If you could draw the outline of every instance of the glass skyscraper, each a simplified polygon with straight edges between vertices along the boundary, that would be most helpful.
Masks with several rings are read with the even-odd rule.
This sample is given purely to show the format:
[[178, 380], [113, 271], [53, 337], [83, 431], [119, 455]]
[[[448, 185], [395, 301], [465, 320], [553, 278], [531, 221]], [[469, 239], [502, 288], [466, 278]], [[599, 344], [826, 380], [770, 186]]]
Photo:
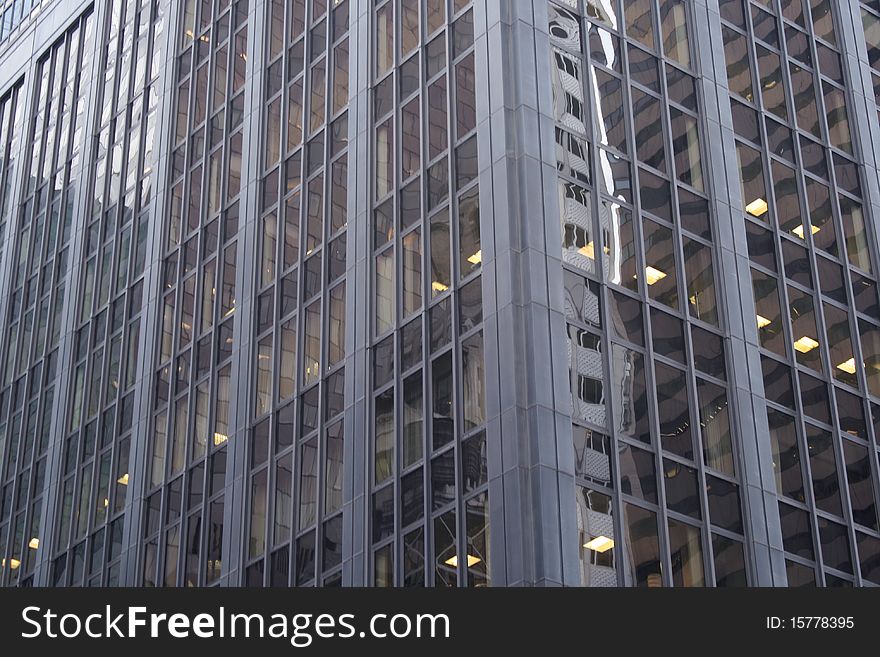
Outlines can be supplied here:
[[880, 586], [880, 3], [869, 0], [0, 0], [0, 586]]

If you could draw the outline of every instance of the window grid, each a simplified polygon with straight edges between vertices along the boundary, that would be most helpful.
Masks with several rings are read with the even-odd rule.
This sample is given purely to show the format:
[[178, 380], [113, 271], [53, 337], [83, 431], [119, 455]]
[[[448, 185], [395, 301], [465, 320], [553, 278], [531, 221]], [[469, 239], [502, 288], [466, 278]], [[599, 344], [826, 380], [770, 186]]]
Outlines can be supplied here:
[[75, 20], [72, 25], [38, 60], [34, 72], [35, 92], [27, 133], [26, 153], [31, 161], [17, 211], [18, 220], [14, 230], [15, 237], [7, 255], [12, 259], [12, 282], [2, 352], [4, 368], [0, 400], [0, 445], [4, 445], [2, 512], [0, 516], [0, 548], [3, 552], [2, 585], [27, 584], [36, 564], [38, 549], [47, 549], [41, 527], [44, 479], [46, 474], [58, 362], [58, 348], [69, 266], [69, 244], [82, 147], [82, 115], [89, 86], [80, 82], [91, 79], [91, 50], [83, 46], [93, 39], [93, 23], [90, 10]]
[[241, 294], [236, 285], [244, 123], [249, 25], [247, 0], [189, 0], [181, 5], [176, 50], [176, 74], [172, 105], [175, 118], [171, 133], [170, 178], [163, 250], [163, 272], [154, 382], [154, 410], [143, 528], [143, 585], [210, 586], [218, 581], [223, 569], [224, 495], [228, 441], [233, 434], [231, 408], [235, 375], [233, 352], [235, 311]]
[[370, 192], [374, 200], [372, 293], [371, 408], [370, 508], [371, 584], [378, 586], [488, 586], [488, 497], [486, 472], [484, 371], [482, 345], [482, 305], [475, 111], [473, 12], [469, 2], [391, 0], [375, 3], [370, 22], [373, 29], [372, 88], [373, 166]]
[[342, 544], [342, 467], [345, 323], [348, 154], [348, 48], [349, 2], [298, 1], [291, 4], [276, 0], [266, 6], [270, 29], [266, 55], [268, 72], [261, 157], [262, 182], [259, 265], [255, 289], [258, 299], [255, 358], [257, 364], [252, 415], [249, 487], [249, 527], [245, 583], [250, 586], [337, 585], [341, 580]]
[[85, 531], [90, 543], [83, 542], [78, 518], [73, 532], [71, 518], [64, 512], [57, 523], [52, 581], [54, 585], [82, 585], [84, 576], [90, 585], [119, 583], [124, 509], [130, 488], [143, 483], [129, 474], [129, 452], [140, 336], [143, 282], [152, 180], [152, 137], [156, 128], [157, 99], [155, 85], [163, 58], [155, 43], [161, 39], [164, 19], [156, 2], [148, 0], [113, 6], [101, 31], [103, 84], [100, 94], [104, 111], [97, 119], [89, 168], [92, 182], [90, 220], [83, 237], [83, 274], [75, 305], [73, 389], [68, 407], [63, 472], [59, 505], [63, 509], [91, 510], [91, 521]]
[[[851, 585], [878, 580], [870, 565], [880, 550], [876, 509], [878, 486], [877, 456], [872, 447], [868, 406], [876, 419], [878, 407], [869, 401], [880, 393], [877, 297], [874, 271], [877, 266], [867, 209], [861, 209], [861, 186], [846, 109], [848, 86], [842, 71], [835, 29], [834, 5], [824, 0], [744, 3], [729, 1], [722, 4], [723, 27], [752, 273], [756, 317], [778, 489], [789, 584]], [[800, 176], [792, 165], [800, 162]]]

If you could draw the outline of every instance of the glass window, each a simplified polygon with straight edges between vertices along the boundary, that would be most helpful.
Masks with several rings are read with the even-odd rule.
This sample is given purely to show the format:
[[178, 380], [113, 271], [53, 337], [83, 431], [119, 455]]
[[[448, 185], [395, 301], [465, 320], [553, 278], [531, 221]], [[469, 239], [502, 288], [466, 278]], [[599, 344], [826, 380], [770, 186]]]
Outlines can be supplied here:
[[750, 101], [754, 101], [751, 72], [749, 64], [749, 50], [747, 38], [733, 29], [723, 26], [723, 32], [724, 46], [726, 58], [728, 83], [731, 91]]
[[657, 503], [657, 485], [655, 473], [655, 456], [650, 452], [637, 448], [626, 443], [621, 443], [619, 460], [621, 488], [622, 492], [655, 504]]
[[843, 440], [842, 444], [852, 511], [854, 521], [864, 526], [877, 530], [878, 525], [871, 473], [870, 459], [868, 449], [849, 440]]
[[456, 518], [455, 509], [433, 519], [434, 520], [435, 587], [449, 587], [457, 585], [457, 575], [458, 559], [456, 543]]
[[737, 153], [739, 165], [742, 191], [743, 206], [748, 214], [764, 221], [768, 221], [767, 211], [768, 205], [763, 169], [763, 164], [760, 152], [742, 143], [737, 143]]
[[688, 39], [688, 31], [686, 3], [680, 0], [661, 0], [660, 5], [660, 16], [662, 32], [663, 47], [665, 55], [687, 68], [691, 67]]
[[607, 256], [603, 261], [606, 268], [606, 280], [612, 284], [616, 284], [634, 291], [638, 291], [639, 271], [637, 259], [639, 250], [634, 240], [634, 228], [631, 212], [617, 204], [604, 200], [600, 204], [600, 226], [607, 226], [612, 236], [607, 246], [608, 250]]
[[301, 446], [300, 453], [300, 469], [299, 492], [300, 503], [299, 508], [299, 530], [303, 530], [315, 522], [317, 507], [317, 490], [318, 480], [317, 439], [313, 438]]
[[395, 316], [394, 271], [394, 263], [393, 250], [389, 248], [377, 256], [375, 260], [376, 266], [376, 293], [376, 334], [380, 335], [393, 328]]
[[768, 421], [773, 457], [773, 467], [775, 475], [777, 493], [802, 502], [805, 501], [800, 451], [794, 419], [788, 415], [768, 408]]
[[685, 237], [683, 244], [687, 282], [688, 308], [691, 315], [708, 323], [718, 325], [712, 253], [710, 247]]
[[374, 482], [379, 484], [391, 477], [394, 471], [394, 388], [392, 387], [376, 397], [374, 409], [375, 436]]
[[818, 508], [838, 516], [842, 515], [837, 462], [833, 444], [834, 439], [831, 433], [807, 423], [807, 437], [813, 488], [816, 504]]
[[674, 309], [678, 309], [678, 295], [672, 230], [646, 218], [643, 223], [644, 231], [645, 255], [645, 278], [650, 298], [660, 302]]
[[661, 171], [666, 172], [666, 160], [661, 103], [656, 97], [645, 93], [633, 87], [631, 107], [637, 156], [641, 162]]
[[462, 278], [480, 267], [482, 260], [480, 233], [480, 220], [479, 187], [477, 186], [461, 196], [459, 200], [459, 240], [460, 270]]
[[395, 23], [393, 15], [393, 2], [388, 2], [376, 12], [376, 77], [380, 78], [393, 66], [395, 53], [394, 42]]
[[784, 549], [788, 552], [809, 559], [813, 559], [813, 542], [810, 521], [810, 513], [789, 505], [780, 503], [779, 507]]
[[703, 190], [703, 178], [699, 132], [697, 120], [671, 106], [670, 111], [672, 134], [672, 143], [675, 160], [676, 173], [679, 180], [701, 191]]
[[840, 195], [840, 204], [841, 216], [845, 237], [846, 251], [850, 264], [867, 272], [872, 272], [871, 259], [869, 245], [869, 239], [861, 207], [858, 203]]
[[689, 459], [693, 458], [693, 448], [691, 430], [691, 422], [689, 412], [687, 376], [683, 371], [655, 362], [655, 383], [657, 398], [657, 407], [661, 444], [664, 449]]
[[453, 390], [452, 379], [452, 361], [451, 352], [447, 352], [441, 356], [435, 359], [432, 364], [432, 392], [433, 396], [432, 405], [433, 410], [432, 425], [432, 440], [433, 448], [436, 449], [450, 442], [454, 437]]
[[700, 529], [673, 519], [669, 519], [669, 535], [673, 585], [677, 587], [701, 587], [705, 585], [702, 557], [701, 534]]
[[743, 552], [743, 544], [717, 534], [712, 534], [712, 548], [714, 556], [716, 587], [744, 587], [748, 585]]
[[421, 459], [423, 450], [423, 438], [422, 434], [423, 414], [422, 373], [418, 372], [404, 380], [404, 410], [403, 441], [403, 467], [405, 468]]
[[734, 476], [734, 464], [732, 450], [727, 392], [724, 388], [697, 378], [697, 393], [700, 410], [700, 423], [705, 464], [709, 467], [729, 475]]
[[880, 396], [880, 329], [874, 325], [864, 320], [859, 319], [860, 340], [866, 377], [869, 391], [876, 396]]
[[625, 12], [625, 23], [628, 35], [634, 38], [650, 49], [655, 50], [654, 33], [654, 20], [651, 0], [631, 0], [626, 3], [624, 8]]
[[798, 363], [812, 368], [818, 372], [822, 372], [821, 352], [814, 311], [813, 297], [791, 286], [787, 286], [789, 298], [789, 311], [792, 327], [792, 337], [795, 354]]
[[857, 374], [857, 365], [853, 350], [848, 313], [827, 303], [823, 303], [827, 336], [827, 343], [829, 347], [832, 371], [834, 378], [854, 387], [858, 387]]
[[424, 512], [424, 485], [422, 468], [421, 468], [402, 477], [400, 482], [401, 498], [400, 506], [401, 510], [401, 525], [405, 527], [421, 519]]
[[267, 412], [271, 407], [272, 401], [272, 363], [273, 353], [272, 336], [270, 335], [259, 342], [257, 358], [256, 392], [255, 413], [257, 415]]
[[466, 547], [467, 587], [489, 586], [489, 569], [490, 565], [489, 552], [489, 507], [488, 492], [484, 492], [466, 501], [465, 505], [466, 523]]
[[848, 534], [844, 525], [819, 517], [818, 521], [823, 560], [826, 567], [830, 567], [848, 573], [852, 573], [852, 566]]
[[462, 395], [464, 432], [481, 425], [485, 419], [484, 359], [483, 358], [483, 338], [482, 333], [477, 333], [462, 343], [462, 367], [463, 389]]
[[698, 494], [698, 480], [696, 470], [672, 459], [666, 458], [663, 463], [667, 507], [672, 510], [699, 519], [701, 518], [700, 503], [700, 498]]
[[816, 587], [815, 573], [812, 567], [806, 566], [792, 561], [786, 560], [786, 566], [788, 586], [793, 588], [796, 587]]
[[640, 353], [618, 345], [612, 345], [612, 385], [613, 407], [615, 415], [614, 427], [619, 433], [650, 444], [650, 425], [644, 367], [644, 356]]
[[624, 528], [625, 540], [630, 552], [628, 563], [624, 563], [625, 571], [625, 584], [629, 586], [650, 587], [662, 587], [663, 583], [657, 525], [656, 514], [631, 504], [624, 503]]
[[405, 317], [413, 313], [421, 307], [422, 287], [421, 275], [422, 267], [422, 254], [421, 231], [416, 229], [405, 236], [402, 241], [403, 251], [403, 311]]

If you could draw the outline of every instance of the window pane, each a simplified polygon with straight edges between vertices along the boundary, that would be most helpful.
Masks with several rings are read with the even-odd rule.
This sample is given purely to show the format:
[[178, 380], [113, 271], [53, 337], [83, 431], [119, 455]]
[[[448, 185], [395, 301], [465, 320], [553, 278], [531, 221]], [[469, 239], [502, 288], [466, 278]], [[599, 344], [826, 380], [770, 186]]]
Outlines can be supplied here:
[[388, 249], [375, 258], [376, 272], [375, 294], [376, 298], [376, 323], [375, 328], [377, 336], [393, 328], [395, 318], [394, 269], [393, 249]]
[[461, 196], [459, 200], [459, 239], [460, 271], [463, 278], [480, 267], [482, 260], [480, 233], [480, 220], [479, 187], [477, 186]]
[[692, 186], [698, 190], [703, 191], [703, 177], [698, 125], [696, 119], [685, 114], [673, 107], [670, 111], [672, 127], [673, 151], [675, 155], [676, 174], [681, 181]]
[[859, 320], [860, 339], [867, 383], [869, 391], [876, 396], [880, 396], [880, 329], [864, 320]]
[[643, 223], [644, 229], [645, 259], [645, 277], [650, 298], [660, 302], [674, 309], [678, 310], [678, 293], [672, 230], [646, 218]]
[[623, 493], [634, 496], [652, 503], [657, 504], [657, 487], [654, 455], [649, 452], [621, 442], [619, 460], [621, 489]]
[[393, 472], [394, 432], [394, 387], [380, 394], [375, 400], [375, 454], [374, 467], [375, 483], [379, 484], [390, 478]]
[[747, 581], [742, 544], [717, 534], [712, 534], [712, 546], [714, 555], [716, 586], [721, 587], [743, 587], [748, 585]]
[[451, 352], [447, 352], [433, 361], [432, 368], [432, 391], [433, 395], [432, 406], [433, 410], [432, 425], [432, 440], [433, 448], [436, 449], [450, 442], [454, 436], [454, 418], [452, 404], [453, 395], [452, 378], [452, 361]]
[[618, 345], [612, 345], [612, 387], [613, 407], [615, 415], [614, 427], [617, 432], [650, 444], [650, 426], [644, 368], [644, 357], [639, 353]]
[[847, 530], [845, 526], [828, 520], [820, 516], [818, 520], [823, 561], [825, 565], [852, 574], [852, 567]]
[[423, 439], [422, 434], [423, 416], [422, 378], [421, 371], [404, 380], [403, 468], [418, 461], [422, 457], [423, 447]]
[[734, 476], [734, 464], [731, 444], [729, 411], [726, 389], [698, 378], [697, 383], [697, 392], [700, 409], [700, 422], [705, 464], [710, 467], [729, 475]]
[[581, 573], [581, 582], [582, 586], [607, 587], [617, 586], [616, 562], [617, 552], [614, 545], [614, 523], [611, 498], [596, 491], [579, 486], [576, 490], [576, 506], [578, 529], [578, 539]]
[[854, 521], [862, 525], [876, 530], [878, 526], [868, 449], [848, 440], [843, 440], [843, 450], [851, 505]]
[[676, 61], [686, 68], [690, 68], [690, 56], [688, 42], [688, 31], [686, 7], [685, 2], [678, 0], [666, 0], [660, 3], [660, 9], [663, 45], [666, 56]]
[[710, 248], [686, 237], [683, 244], [687, 282], [688, 306], [691, 315], [711, 324], [718, 325], [712, 254]]
[[442, 587], [457, 586], [457, 574], [458, 558], [456, 544], [456, 528], [455, 511], [453, 510], [435, 518], [434, 523], [435, 586]]
[[483, 353], [483, 338], [482, 333], [477, 333], [466, 340], [462, 345], [463, 410], [464, 430], [466, 432], [482, 424], [485, 418], [485, 399]]
[[405, 317], [416, 311], [421, 307], [422, 283], [421, 279], [422, 257], [421, 231], [417, 229], [404, 237], [402, 242], [403, 250], [403, 309]]
[[693, 458], [693, 449], [691, 431], [691, 422], [689, 412], [687, 376], [683, 371], [656, 362], [655, 366], [658, 420], [659, 424], [661, 444], [664, 449], [689, 459]]
[[773, 457], [773, 467], [775, 475], [777, 493], [802, 502], [805, 501], [800, 451], [794, 419], [788, 415], [768, 408], [768, 420]]
[[678, 521], [669, 519], [669, 529], [670, 551], [671, 556], [673, 585], [677, 587], [701, 587], [705, 585], [702, 558], [701, 538], [699, 529]]
[[783, 537], [783, 544], [786, 551], [808, 559], [813, 559], [813, 544], [809, 513], [786, 504], [779, 504], [780, 517]]
[[624, 530], [626, 544], [629, 550], [629, 559], [625, 566], [625, 585], [629, 586], [650, 587], [663, 587], [663, 581], [661, 573], [660, 551], [658, 539], [656, 514], [652, 512], [630, 504], [624, 504]]
[[666, 458], [663, 464], [664, 477], [666, 490], [666, 501], [668, 509], [699, 519], [701, 515], [700, 506], [700, 498], [698, 494], [698, 482], [696, 470], [671, 459]]
[[821, 349], [819, 349], [819, 340], [814, 313], [813, 297], [795, 288], [788, 286], [789, 302], [789, 310], [792, 327], [792, 336], [796, 358], [798, 363], [812, 368], [821, 373], [822, 372]]
[[489, 507], [488, 492], [484, 492], [468, 500], [465, 504], [466, 522], [466, 545], [467, 587], [483, 587], [490, 585], [489, 574], [490, 563], [489, 546]]

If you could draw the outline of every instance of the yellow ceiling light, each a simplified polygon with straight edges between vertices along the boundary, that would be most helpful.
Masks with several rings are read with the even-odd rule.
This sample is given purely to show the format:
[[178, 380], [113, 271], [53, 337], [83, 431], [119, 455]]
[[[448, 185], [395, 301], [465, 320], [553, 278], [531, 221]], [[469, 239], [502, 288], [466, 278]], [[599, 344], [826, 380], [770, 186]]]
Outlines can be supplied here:
[[603, 553], [613, 548], [614, 547], [614, 543], [613, 539], [603, 536], [599, 536], [584, 544], [585, 548], [592, 550], [598, 553]]
[[449, 289], [448, 286], [438, 281], [432, 281], [432, 290], [439, 293], [447, 291]]
[[[21, 564], [21, 561], [15, 558], [9, 558], [9, 566], [13, 571], [19, 568]], [[0, 566], [6, 567], [7, 563], [6, 557], [0, 560]]]
[[481, 263], [482, 259], [482, 254], [480, 249], [466, 260], [472, 264], [477, 265]]
[[808, 353], [818, 347], [820, 343], [808, 336], [803, 336], [794, 342], [794, 348], [801, 353]]
[[[791, 231], [794, 234], [803, 240], [805, 232], [803, 226], [799, 225]], [[820, 231], [820, 228], [815, 226], [811, 225], [810, 229], [813, 236]]]
[[228, 436], [220, 433], [215, 432], [213, 440], [216, 447], [228, 441]]
[[853, 357], [838, 365], [837, 364], [837, 368], [849, 374], [855, 375], [856, 371], [856, 365], [854, 357]]
[[652, 266], [647, 266], [645, 270], [646, 276], [646, 280], [649, 285], [654, 285], [659, 281], [667, 277], [666, 273]]
[[760, 197], [757, 198], [746, 206], [746, 212], [755, 217], [760, 217], [767, 213], [768, 209], [767, 201]]
[[770, 320], [760, 315], [756, 315], [757, 323], [757, 328], [762, 329], [773, 323]]
[[117, 479], [117, 483], [128, 486], [129, 482], [129, 473], [126, 473]]
[[[472, 568], [475, 564], [482, 562], [480, 558], [473, 555], [467, 554], [467, 566]], [[458, 560], [457, 555], [453, 555], [453, 556], [446, 560], [445, 564], [455, 568], [459, 567], [458, 566]]]
[[581, 247], [578, 251], [579, 253], [591, 259], [595, 259], [594, 244], [592, 241], [585, 246]]
[[31, 538], [28, 544], [28, 548], [35, 550], [39, 548], [39, 542], [40, 544], [39, 538], [35, 537]]

